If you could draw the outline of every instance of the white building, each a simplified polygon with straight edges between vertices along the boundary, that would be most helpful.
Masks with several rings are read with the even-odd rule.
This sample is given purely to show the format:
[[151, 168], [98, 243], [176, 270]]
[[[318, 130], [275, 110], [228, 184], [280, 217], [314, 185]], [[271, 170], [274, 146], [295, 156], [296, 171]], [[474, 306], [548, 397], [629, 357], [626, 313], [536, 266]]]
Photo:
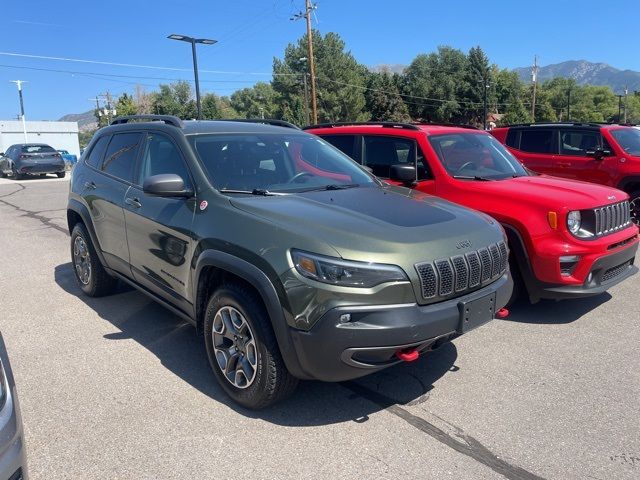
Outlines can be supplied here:
[[[66, 150], [70, 153], [80, 156], [80, 152], [78, 136], [78, 127], [77, 122], [37, 121], [26, 121], [27, 139], [27, 143], [42, 143], [47, 144], [58, 150]], [[25, 143], [23, 127], [21, 121], [6, 121], [0, 120], [0, 152], [4, 152], [11, 145], [16, 144]]]

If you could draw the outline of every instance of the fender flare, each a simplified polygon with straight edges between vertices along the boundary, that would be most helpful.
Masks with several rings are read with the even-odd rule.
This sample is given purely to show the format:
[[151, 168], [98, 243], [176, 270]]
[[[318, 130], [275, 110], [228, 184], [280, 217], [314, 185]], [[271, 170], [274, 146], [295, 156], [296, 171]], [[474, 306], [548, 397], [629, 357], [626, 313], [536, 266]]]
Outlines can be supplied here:
[[75, 199], [69, 199], [67, 207], [67, 218], [70, 235], [72, 230], [69, 224], [69, 218], [68, 214], [70, 211], [80, 216], [91, 238], [94, 248], [99, 259], [103, 266], [109, 270], [101, 249], [100, 244], [93, 225], [92, 218], [86, 205]]
[[[211, 266], [215, 267], [240, 277], [255, 288], [259, 294], [266, 308], [281, 353], [286, 366], [291, 374], [299, 378], [309, 378], [303, 371], [299, 362], [282, 306], [275, 287], [267, 275], [253, 264], [231, 254], [217, 250], [205, 250], [199, 255], [195, 269], [194, 289], [199, 285], [200, 276], [204, 267]], [[197, 290], [194, 296], [194, 310], [196, 309], [197, 295]]]
[[527, 293], [532, 303], [537, 302], [540, 298], [538, 291], [539, 289], [538, 282], [534, 274], [526, 247], [522, 236], [516, 227], [508, 224], [502, 223], [502, 225], [505, 230], [511, 251], [514, 253], [514, 257], [517, 263], [521, 277], [527, 291]]

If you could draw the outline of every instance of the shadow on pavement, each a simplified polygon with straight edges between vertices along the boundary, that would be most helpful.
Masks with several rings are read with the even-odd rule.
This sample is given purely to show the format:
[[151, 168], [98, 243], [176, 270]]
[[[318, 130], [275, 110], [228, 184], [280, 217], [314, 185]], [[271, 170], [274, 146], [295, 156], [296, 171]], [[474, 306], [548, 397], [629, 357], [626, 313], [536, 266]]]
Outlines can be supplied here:
[[[367, 421], [369, 415], [392, 404], [415, 405], [427, 400], [430, 391], [438, 380], [448, 372], [454, 372], [459, 369], [453, 364], [458, 356], [454, 343], [447, 343], [438, 349], [423, 356], [416, 362], [399, 365], [354, 381], [337, 384], [309, 381], [302, 382], [291, 398], [269, 409], [257, 412], [243, 409], [232, 402], [218, 385], [208, 363], [203, 341], [192, 326], [142, 294], [127, 286], [121, 286], [114, 295], [102, 298], [91, 298], [83, 294], [77, 285], [70, 262], [55, 267], [55, 282], [65, 291], [81, 299], [102, 318], [108, 321], [121, 331], [104, 336], [111, 340], [132, 339], [153, 353], [166, 368], [201, 392], [246, 416], [288, 426], [311, 426], [351, 421], [362, 422]], [[381, 395], [389, 401], [389, 405], [381, 405], [373, 401]]]
[[613, 297], [607, 292], [596, 296], [576, 299], [569, 299], [560, 301], [548, 300], [541, 300], [539, 303], [533, 304], [521, 300], [510, 308], [510, 314], [504, 321], [509, 321], [525, 323], [546, 324], [565, 324], [574, 322], [590, 311], [609, 301]]

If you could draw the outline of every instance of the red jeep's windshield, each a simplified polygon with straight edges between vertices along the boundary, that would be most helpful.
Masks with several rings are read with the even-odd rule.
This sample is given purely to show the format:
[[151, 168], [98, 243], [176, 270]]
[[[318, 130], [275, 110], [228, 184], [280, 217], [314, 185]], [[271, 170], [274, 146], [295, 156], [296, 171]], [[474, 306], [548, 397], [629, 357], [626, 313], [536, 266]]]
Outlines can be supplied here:
[[627, 128], [609, 130], [612, 136], [613, 136], [620, 146], [627, 154], [635, 156], [640, 156], [640, 130], [631, 127]]
[[428, 136], [429, 140], [442, 164], [449, 174], [455, 178], [486, 180], [497, 180], [528, 175], [527, 171], [520, 163], [505, 147], [489, 134], [467, 133], [451, 133]]

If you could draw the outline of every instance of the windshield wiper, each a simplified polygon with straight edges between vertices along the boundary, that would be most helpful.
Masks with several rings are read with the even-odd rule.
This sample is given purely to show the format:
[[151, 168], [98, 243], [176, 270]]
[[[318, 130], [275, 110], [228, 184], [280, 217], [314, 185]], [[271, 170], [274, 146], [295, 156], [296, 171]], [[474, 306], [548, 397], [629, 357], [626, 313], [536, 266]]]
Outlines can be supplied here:
[[361, 185], [354, 183], [352, 184], [332, 184], [319, 186], [315, 187], [311, 187], [307, 189], [301, 190], [302, 192], [319, 191], [323, 191], [340, 190], [358, 187]]
[[287, 193], [277, 192], [272, 192], [268, 190], [264, 189], [254, 188], [253, 190], [249, 190], [227, 189], [220, 189], [219, 191], [222, 193], [248, 194], [252, 195], [261, 196], [271, 196], [284, 195], [288, 195]]
[[454, 175], [453, 178], [458, 179], [472, 180], [483, 181], [492, 181], [493, 179], [481, 176], [472, 176], [458, 175]]

